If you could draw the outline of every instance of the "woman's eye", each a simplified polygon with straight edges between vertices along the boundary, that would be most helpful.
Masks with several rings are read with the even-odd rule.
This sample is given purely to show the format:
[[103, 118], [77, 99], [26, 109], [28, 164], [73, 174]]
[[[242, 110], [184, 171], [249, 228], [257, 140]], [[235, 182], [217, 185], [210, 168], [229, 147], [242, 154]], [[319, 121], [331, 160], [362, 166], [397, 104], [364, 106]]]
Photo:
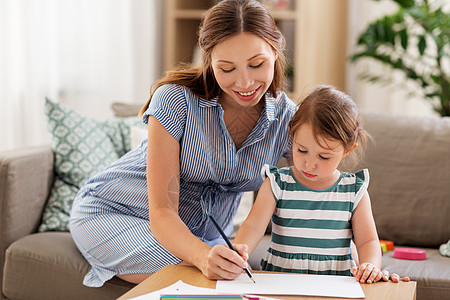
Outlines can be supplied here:
[[233, 71], [235, 69], [233, 68], [229, 69], [225, 69], [221, 68], [221, 70], [225, 73], [229, 73]]
[[250, 67], [256, 69], [262, 66], [264, 62], [262, 62], [256, 65], [250, 65]]

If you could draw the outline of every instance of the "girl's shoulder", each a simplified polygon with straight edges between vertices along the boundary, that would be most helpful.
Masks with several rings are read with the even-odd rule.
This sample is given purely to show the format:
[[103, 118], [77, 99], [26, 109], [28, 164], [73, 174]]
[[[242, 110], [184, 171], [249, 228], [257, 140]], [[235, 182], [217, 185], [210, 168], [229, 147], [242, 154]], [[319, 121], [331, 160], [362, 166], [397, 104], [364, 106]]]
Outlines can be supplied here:
[[360, 185], [364, 183], [364, 182], [368, 183], [370, 181], [370, 177], [368, 169], [362, 169], [353, 173], [349, 172], [341, 172], [341, 184], [347, 184], [345, 185], [352, 184], [358, 184]]
[[278, 168], [278, 167], [266, 164], [262, 168], [261, 172], [261, 176], [264, 178], [268, 178], [279, 185], [283, 185], [283, 183], [288, 183], [293, 182], [292, 175], [289, 167]]
[[285, 190], [287, 190], [289, 185], [293, 184], [294, 180], [292, 176], [290, 171], [290, 167], [276, 168], [278, 167], [266, 164], [262, 167], [261, 173], [262, 177], [269, 180], [271, 188], [277, 202], [283, 194]]
[[353, 195], [354, 209], [356, 207], [360, 200], [366, 192], [368, 188], [370, 179], [369, 173], [368, 169], [363, 169], [353, 173], [341, 173], [341, 180], [339, 186], [340, 189], [344, 191]]

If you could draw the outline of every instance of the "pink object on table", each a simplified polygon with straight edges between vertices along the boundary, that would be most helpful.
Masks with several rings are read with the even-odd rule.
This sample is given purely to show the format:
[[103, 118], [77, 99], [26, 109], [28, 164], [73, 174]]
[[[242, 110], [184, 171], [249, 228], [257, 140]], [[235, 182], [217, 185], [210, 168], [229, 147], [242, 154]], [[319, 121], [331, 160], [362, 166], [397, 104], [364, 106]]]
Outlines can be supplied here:
[[395, 258], [413, 260], [425, 260], [426, 258], [426, 254], [425, 250], [418, 249], [412, 248], [396, 248], [394, 251], [394, 256]]

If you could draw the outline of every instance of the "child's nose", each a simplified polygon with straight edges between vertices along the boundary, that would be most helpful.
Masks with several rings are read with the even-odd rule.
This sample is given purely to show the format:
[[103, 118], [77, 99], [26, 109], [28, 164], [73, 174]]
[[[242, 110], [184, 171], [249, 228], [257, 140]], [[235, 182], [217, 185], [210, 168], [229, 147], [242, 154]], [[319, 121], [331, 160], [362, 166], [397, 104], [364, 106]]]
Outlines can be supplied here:
[[312, 170], [315, 169], [316, 165], [315, 161], [311, 159], [307, 159], [305, 162], [305, 166], [306, 166], [308, 170]]

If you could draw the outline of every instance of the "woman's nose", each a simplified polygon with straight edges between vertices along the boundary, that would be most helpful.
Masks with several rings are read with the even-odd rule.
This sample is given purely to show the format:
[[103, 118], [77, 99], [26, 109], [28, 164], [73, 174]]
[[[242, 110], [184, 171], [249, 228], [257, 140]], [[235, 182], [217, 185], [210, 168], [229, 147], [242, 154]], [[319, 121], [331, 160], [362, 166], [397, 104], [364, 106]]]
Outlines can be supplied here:
[[237, 76], [235, 85], [240, 88], [244, 89], [250, 87], [252, 84], [253, 86], [253, 80], [247, 70], [241, 70]]

